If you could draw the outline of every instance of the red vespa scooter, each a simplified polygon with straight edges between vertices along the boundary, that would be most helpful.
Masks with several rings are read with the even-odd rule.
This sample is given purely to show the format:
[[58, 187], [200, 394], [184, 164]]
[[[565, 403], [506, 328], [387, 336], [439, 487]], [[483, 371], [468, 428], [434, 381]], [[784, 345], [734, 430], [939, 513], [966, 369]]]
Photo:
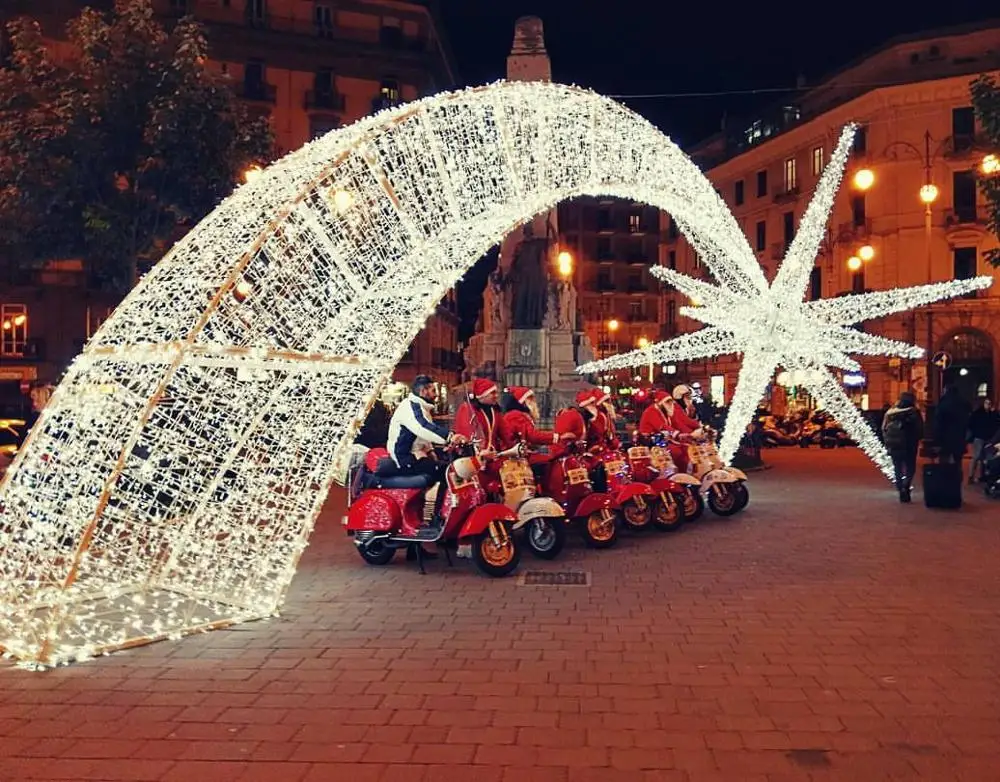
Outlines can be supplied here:
[[[421, 544], [435, 543], [443, 549], [450, 563], [449, 549], [456, 548], [459, 557], [471, 557], [479, 570], [492, 577], [506, 576], [519, 565], [520, 551], [513, 533], [519, 524], [516, 513], [501, 503], [489, 503], [478, 476], [482, 466], [471, 444], [446, 448], [447, 464], [442, 481], [434, 485], [428, 476], [378, 476], [380, 462], [391, 457], [386, 449], [373, 449], [366, 454], [364, 464], [351, 479], [351, 500], [344, 523], [362, 558], [371, 565], [387, 565], [398, 550], [414, 546], [422, 574], [424, 570]], [[440, 504], [443, 524], [429, 528], [422, 523], [432, 515], [436, 490], [445, 492]]]
[[635, 480], [649, 485], [657, 497], [653, 510], [652, 522], [654, 527], [660, 530], [672, 532], [678, 530], [686, 520], [685, 504], [689, 495], [687, 484], [698, 486], [699, 482], [690, 475], [679, 473], [669, 478], [654, 463], [652, 453], [644, 438], [640, 438], [635, 445], [628, 448], [626, 452], [629, 464]]
[[621, 514], [626, 526], [634, 530], [642, 530], [650, 525], [657, 496], [653, 489], [648, 485], [634, 480], [629, 464], [621, 451], [602, 446], [597, 446], [591, 449], [592, 457], [590, 468], [593, 484], [599, 490], [606, 490], [612, 497], [614, 506]]
[[541, 483], [547, 496], [555, 500], [565, 511], [568, 518], [579, 524], [586, 545], [596, 548], [609, 548], [617, 542], [616, 514], [612, 497], [606, 493], [594, 491], [587, 463], [579, 453], [583, 446], [571, 441], [566, 446], [566, 453], [549, 461], [546, 465], [537, 465], [541, 473]]

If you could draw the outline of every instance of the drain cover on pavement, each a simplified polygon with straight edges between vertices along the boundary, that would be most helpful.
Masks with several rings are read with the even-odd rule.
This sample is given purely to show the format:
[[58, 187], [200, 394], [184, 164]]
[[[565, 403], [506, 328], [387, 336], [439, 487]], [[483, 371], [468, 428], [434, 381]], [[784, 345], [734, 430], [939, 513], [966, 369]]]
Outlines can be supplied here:
[[590, 587], [590, 573], [585, 571], [527, 571], [519, 576], [518, 584], [522, 586], [577, 586]]

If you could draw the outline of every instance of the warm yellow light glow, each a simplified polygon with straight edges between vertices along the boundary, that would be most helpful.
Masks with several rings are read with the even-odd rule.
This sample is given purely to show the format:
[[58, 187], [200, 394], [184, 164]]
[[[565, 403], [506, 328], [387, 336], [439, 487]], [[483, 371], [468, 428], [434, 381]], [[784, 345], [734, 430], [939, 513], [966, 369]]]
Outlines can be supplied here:
[[848, 269], [853, 272], [860, 270], [863, 264], [862, 259], [856, 256], [853, 256], [848, 259], [847, 264]]
[[698, 297], [694, 296], [690, 296], [689, 299], [691, 306], [697, 307], [702, 306], [702, 301]]
[[567, 251], [561, 251], [557, 257], [557, 266], [559, 274], [565, 278], [569, 278], [573, 272], [573, 255]]
[[245, 281], [240, 281], [236, 286], [234, 292], [234, 297], [241, 302], [248, 298], [252, 290], [250, 284]]
[[870, 245], [865, 245], [860, 247], [858, 251], [858, 255], [862, 261], [868, 261], [872, 260], [875, 256], [875, 249]]
[[874, 183], [875, 176], [872, 170], [866, 168], [858, 170], [853, 177], [853, 183], [856, 188], [863, 191], [870, 189]]
[[647, 337], [640, 337], [637, 342], [637, 344], [640, 349], [644, 349], [648, 347], [650, 343]]
[[20, 314], [14, 317], [13, 322], [15, 326], [22, 326], [26, 321], [26, 315]]
[[3, 330], [7, 331], [11, 329], [12, 327], [11, 321], [7, 320], [3, 322]]
[[939, 194], [939, 190], [936, 185], [929, 183], [924, 185], [920, 188], [919, 195], [921, 202], [925, 204], [930, 204], [937, 200]]
[[243, 177], [245, 183], [249, 184], [259, 179], [263, 172], [263, 170], [258, 166], [251, 166], [244, 172]]
[[611, 332], [616, 332], [620, 325], [619, 321], [616, 319], [610, 319], [607, 323], [608, 330]]
[[349, 192], [344, 190], [338, 189], [331, 194], [332, 201], [335, 208], [339, 213], [344, 213], [354, 204], [354, 196]]
[[1000, 173], [1000, 157], [996, 154], [989, 154], [983, 157], [981, 164], [981, 170], [983, 174], [990, 176]]

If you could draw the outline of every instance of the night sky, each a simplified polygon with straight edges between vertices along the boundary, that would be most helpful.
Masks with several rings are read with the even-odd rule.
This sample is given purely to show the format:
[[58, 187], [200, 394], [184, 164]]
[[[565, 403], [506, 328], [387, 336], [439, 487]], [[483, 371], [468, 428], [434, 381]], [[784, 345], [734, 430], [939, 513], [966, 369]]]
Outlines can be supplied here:
[[[608, 96], [670, 94], [666, 97], [618, 98], [653, 122], [684, 148], [719, 130], [724, 113], [736, 121], [761, 107], [795, 94], [796, 77], [802, 75], [809, 84], [898, 35], [1000, 17], [996, 2], [960, 0], [932, 3], [868, 2], [797, 4], [785, 2], [728, 3], [694, 2], [678, 3], [650, 0], [439, 0], [442, 18], [463, 85], [488, 83], [504, 76], [516, 18], [525, 14], [542, 17], [555, 81], [583, 85]], [[484, 283], [488, 261], [467, 276], [467, 288], [478, 293]], [[469, 332], [476, 313], [464, 313], [463, 332]]]

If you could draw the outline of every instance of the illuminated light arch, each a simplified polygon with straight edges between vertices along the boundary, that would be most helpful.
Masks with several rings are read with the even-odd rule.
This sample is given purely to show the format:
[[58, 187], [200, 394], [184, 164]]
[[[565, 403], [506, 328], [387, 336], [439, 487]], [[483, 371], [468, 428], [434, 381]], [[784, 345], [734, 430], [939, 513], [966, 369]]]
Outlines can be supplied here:
[[481, 255], [517, 226], [566, 199], [592, 194], [631, 198], [669, 211], [723, 287], [749, 297], [767, 286], [744, 235], [710, 183], [678, 148], [647, 121], [614, 102], [582, 89], [544, 83], [500, 83], [446, 94], [392, 109], [325, 136], [288, 155], [229, 197], [181, 241], [134, 289], [72, 363], [0, 489], [0, 646], [19, 659], [49, 665], [275, 613], [284, 597], [335, 472], [336, 457], [352, 439], [366, 408], [444, 294]]

